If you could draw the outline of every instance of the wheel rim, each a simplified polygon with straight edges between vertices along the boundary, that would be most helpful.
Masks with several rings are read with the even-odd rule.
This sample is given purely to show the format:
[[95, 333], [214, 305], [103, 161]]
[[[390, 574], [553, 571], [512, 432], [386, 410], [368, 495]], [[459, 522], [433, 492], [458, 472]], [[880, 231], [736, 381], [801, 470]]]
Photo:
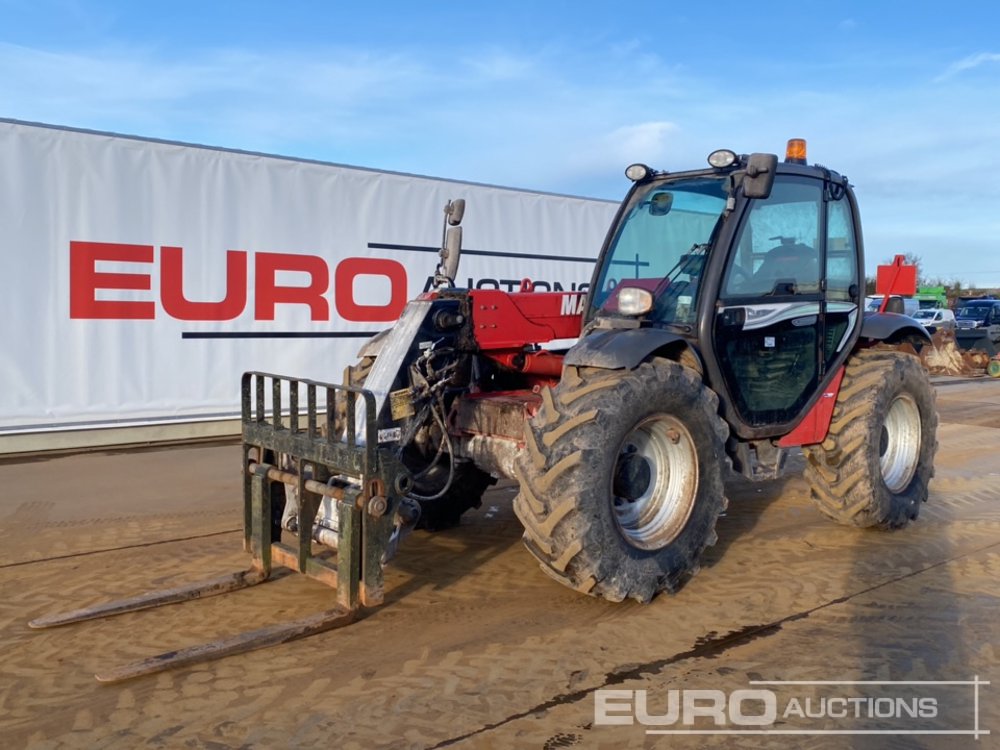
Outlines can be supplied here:
[[921, 422], [919, 410], [913, 398], [907, 394], [899, 394], [890, 405], [881, 433], [879, 449], [881, 474], [884, 482], [891, 492], [898, 493], [905, 489], [913, 477], [917, 467], [921, 437]]
[[698, 484], [698, 461], [694, 442], [685, 426], [676, 418], [666, 415], [657, 415], [644, 420], [628, 434], [619, 449], [611, 485], [611, 492], [615, 521], [624, 538], [633, 546], [645, 550], [660, 549], [674, 539], [684, 527], [692, 511]]

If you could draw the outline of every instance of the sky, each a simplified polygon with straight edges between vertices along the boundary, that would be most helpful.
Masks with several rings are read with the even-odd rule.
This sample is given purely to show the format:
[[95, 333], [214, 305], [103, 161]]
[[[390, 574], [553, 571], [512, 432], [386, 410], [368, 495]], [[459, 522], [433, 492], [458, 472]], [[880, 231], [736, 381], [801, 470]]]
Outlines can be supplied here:
[[919, 256], [924, 276], [981, 287], [1000, 286], [1000, 7], [996, 0], [961, 2], [726, 2], [544, 2], [462, 3], [175, 0], [169, 3], [72, 0], [0, 0], [0, 117], [77, 127], [556, 193], [619, 200], [629, 187], [623, 169], [633, 161], [672, 171], [702, 167], [714, 148], [782, 153], [788, 137], [807, 138], [810, 158], [850, 177], [861, 207], [868, 271], [900, 252]]

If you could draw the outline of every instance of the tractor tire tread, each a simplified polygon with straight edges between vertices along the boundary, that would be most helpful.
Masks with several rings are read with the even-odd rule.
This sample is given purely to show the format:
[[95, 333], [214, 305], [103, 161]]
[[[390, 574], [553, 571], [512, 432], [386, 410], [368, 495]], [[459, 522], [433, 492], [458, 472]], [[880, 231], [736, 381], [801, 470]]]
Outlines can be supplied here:
[[[718, 414], [718, 398], [693, 370], [665, 360], [642, 363], [633, 373], [567, 366], [557, 387], [542, 390], [542, 407], [526, 428], [526, 448], [515, 465], [520, 491], [514, 501], [514, 511], [524, 527], [524, 544], [546, 574], [570, 588], [613, 601], [633, 598], [646, 602], [661, 591], [676, 591], [698, 568], [698, 559], [705, 548], [716, 542], [715, 522], [727, 504], [721, 480], [722, 468], [730, 461], [723, 450], [729, 428]], [[595, 509], [600, 501], [592, 499], [602, 491], [593, 477], [593, 466], [618, 446], [608, 444], [606, 428], [618, 416], [616, 404], [643, 400], [650, 390], [681, 389], [706, 428], [711, 446], [705, 449], [712, 458], [712, 470], [702, 470], [713, 489], [707, 493], [711, 507], [704, 510], [698, 535], [693, 536], [692, 549], [684, 549], [678, 569], [642, 575], [613, 567], [593, 542], [621, 532], [605, 529]]]
[[[811, 497], [820, 512], [841, 524], [884, 529], [900, 528], [916, 518], [921, 504], [928, 499], [927, 483], [933, 474], [933, 458], [937, 448], [935, 398], [925, 372], [915, 357], [889, 348], [873, 348], [856, 351], [848, 361], [826, 439], [820, 444], [802, 446], [807, 462], [805, 476], [810, 486]], [[880, 431], [892, 398], [905, 389], [917, 404], [921, 419], [921, 440], [914, 474], [909, 484], [899, 493], [892, 493], [882, 479], [877, 451]]]

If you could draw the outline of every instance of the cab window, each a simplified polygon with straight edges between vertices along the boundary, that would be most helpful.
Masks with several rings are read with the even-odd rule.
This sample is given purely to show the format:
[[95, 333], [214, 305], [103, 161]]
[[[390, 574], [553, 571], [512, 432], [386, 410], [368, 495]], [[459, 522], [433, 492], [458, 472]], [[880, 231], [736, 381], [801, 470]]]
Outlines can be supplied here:
[[838, 200], [832, 200], [827, 202], [827, 256], [826, 265], [827, 287], [827, 300], [852, 302], [850, 287], [857, 284], [857, 255], [853, 224], [849, 201], [845, 195]]
[[741, 228], [735, 251], [730, 258], [721, 295], [724, 299], [818, 293], [820, 276], [819, 260], [820, 234], [820, 211], [823, 207], [821, 183], [816, 180], [792, 177], [776, 182], [768, 199], [755, 201]]

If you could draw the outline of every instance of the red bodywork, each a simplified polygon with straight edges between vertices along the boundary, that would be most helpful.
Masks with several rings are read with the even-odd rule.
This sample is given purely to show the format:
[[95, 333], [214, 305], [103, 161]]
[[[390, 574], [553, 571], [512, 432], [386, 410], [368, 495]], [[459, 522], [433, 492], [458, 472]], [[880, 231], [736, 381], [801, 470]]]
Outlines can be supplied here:
[[582, 310], [585, 292], [531, 292], [509, 293], [497, 290], [474, 290], [469, 293], [474, 336], [484, 355], [505, 367], [528, 375], [533, 385], [555, 385], [561, 376], [563, 355], [545, 351], [525, 351], [526, 346], [543, 344], [555, 340], [579, 338], [582, 325]]
[[842, 365], [827, 388], [802, 420], [793, 430], [778, 441], [779, 447], [792, 447], [820, 443], [826, 438], [845, 369]]
[[[524, 424], [534, 416], [541, 403], [540, 390], [545, 386], [556, 386], [562, 374], [563, 354], [540, 349], [538, 345], [559, 340], [576, 340], [581, 333], [583, 308], [586, 291], [510, 293], [498, 290], [470, 290], [468, 294], [471, 328], [481, 355], [495, 362], [505, 369], [521, 373], [527, 387], [521, 390], [482, 393], [474, 386], [471, 393], [458, 400], [448, 422], [452, 434], [469, 438], [477, 435], [514, 441], [523, 448]], [[525, 279], [520, 288], [530, 290], [531, 284]], [[434, 293], [428, 293], [422, 299], [434, 299]]]
[[559, 339], [576, 339], [581, 333], [582, 308], [585, 292], [531, 292], [509, 293], [498, 290], [475, 290], [469, 292], [475, 338], [483, 351], [515, 350], [520, 351], [528, 344], [539, 344]]

